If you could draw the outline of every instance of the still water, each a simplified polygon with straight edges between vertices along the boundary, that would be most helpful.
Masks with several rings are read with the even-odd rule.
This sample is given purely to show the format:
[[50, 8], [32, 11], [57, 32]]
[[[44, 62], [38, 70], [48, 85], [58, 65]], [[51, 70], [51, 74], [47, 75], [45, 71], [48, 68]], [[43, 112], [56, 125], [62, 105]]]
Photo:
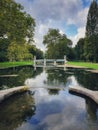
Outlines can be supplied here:
[[27, 66], [23, 67], [20, 67], [5, 69], [0, 70], [0, 90], [16, 86], [20, 86], [25, 84], [29, 86], [31, 90], [27, 92], [20, 95], [20, 94], [11, 97], [0, 105], [0, 130], [98, 130], [98, 105], [97, 105], [92, 101], [90, 99], [81, 97], [78, 95], [73, 94], [68, 92], [68, 87], [73, 86], [79, 86], [87, 88], [93, 90], [98, 90], [98, 74], [92, 73], [87, 71], [83, 69], [63, 68], [37, 68], [36, 70], [31, 66]]

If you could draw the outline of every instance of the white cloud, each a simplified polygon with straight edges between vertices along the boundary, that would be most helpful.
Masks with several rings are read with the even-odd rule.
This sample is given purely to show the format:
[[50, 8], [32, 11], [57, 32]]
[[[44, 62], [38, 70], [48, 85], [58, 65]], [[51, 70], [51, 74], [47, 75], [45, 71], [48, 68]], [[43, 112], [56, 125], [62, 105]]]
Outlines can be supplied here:
[[75, 19], [75, 16], [76, 18], [78, 12], [83, 8], [82, 5], [82, 1], [80, 0], [65, 0], [67, 1], [63, 0], [51, 0], [51, 2], [48, 0], [34, 0], [30, 1], [26, 0], [15, 0], [18, 2], [22, 3], [22, 4], [25, 8], [25, 10], [29, 13], [35, 18], [36, 18], [37, 22], [41, 21], [42, 23], [45, 22], [49, 21], [51, 19], [56, 21], [57, 20], [65, 20], [66, 23], [69, 19], [69, 18], [74, 19]]
[[[48, 28], [57, 28], [62, 31], [65, 32], [66, 28], [67, 25], [72, 24], [77, 27], [77, 32], [78, 32], [74, 37], [70, 36], [75, 45], [79, 38], [84, 37], [85, 32], [84, 29], [84, 28], [86, 24], [86, 21], [88, 9], [87, 5], [84, 9], [83, 0], [49, 0], [15, 0], [20, 3], [24, 6], [27, 13], [31, 14], [32, 17], [35, 18], [37, 27], [36, 26], [35, 39], [37, 47], [39, 47], [43, 50], [45, 50], [45, 48], [43, 44], [42, 43], [43, 39], [43, 35], [47, 34]], [[84, 2], [88, 2], [88, 0], [87, 0]], [[64, 29], [64, 25], [65, 23], [65, 27]], [[66, 34], [67, 36], [67, 31]]]
[[70, 18], [68, 19], [67, 24], [73, 24], [79, 27], [82, 27], [86, 25], [87, 15], [88, 11], [88, 7], [83, 9], [82, 9], [79, 11], [77, 13], [74, 19]]
[[46, 48], [45, 47], [42, 42], [43, 42], [43, 37], [47, 32], [49, 27], [49, 23], [45, 24], [40, 24], [36, 27], [35, 38], [34, 38], [36, 46], [39, 48], [39, 46], [41, 50], [45, 51]]
[[75, 46], [80, 38], [84, 38], [85, 36], [85, 27], [81, 27], [83, 28], [78, 28], [78, 33], [74, 36], [70, 37], [70, 38], [73, 42], [73, 46]]

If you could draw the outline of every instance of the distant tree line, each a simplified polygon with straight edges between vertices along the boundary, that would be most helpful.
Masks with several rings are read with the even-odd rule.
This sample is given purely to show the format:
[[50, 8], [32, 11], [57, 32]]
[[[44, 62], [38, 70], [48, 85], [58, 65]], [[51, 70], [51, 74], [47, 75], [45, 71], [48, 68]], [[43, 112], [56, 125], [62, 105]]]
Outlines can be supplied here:
[[17, 3], [13, 0], [0, 0], [0, 61], [19, 61], [32, 59], [35, 54], [39, 58], [43, 56], [43, 54], [41, 50], [36, 48], [37, 47], [31, 44], [33, 41], [34, 43], [33, 36], [34, 38], [35, 24], [36, 26], [35, 21], [30, 15], [25, 12], [23, 12], [23, 8], [24, 9], [21, 5]]
[[97, 0], [93, 0], [90, 6], [87, 18], [86, 31], [86, 33], [85, 38], [81, 38], [78, 42], [75, 48], [73, 49], [75, 49], [74, 53], [75, 51], [75, 56], [77, 60], [80, 60], [94, 62], [98, 62], [98, 7]]

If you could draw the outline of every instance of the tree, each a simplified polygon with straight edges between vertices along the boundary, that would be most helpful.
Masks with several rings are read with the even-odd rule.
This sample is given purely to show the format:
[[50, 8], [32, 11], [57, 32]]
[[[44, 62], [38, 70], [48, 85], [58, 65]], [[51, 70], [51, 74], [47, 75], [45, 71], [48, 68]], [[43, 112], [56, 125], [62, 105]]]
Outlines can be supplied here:
[[34, 45], [32, 45], [28, 44], [27, 46], [30, 54], [34, 57], [35, 55], [37, 59], [39, 59], [43, 58], [43, 52]]
[[95, 0], [93, 0], [90, 7], [88, 14], [87, 20], [86, 31], [86, 35], [84, 47], [84, 55], [87, 61], [97, 62], [98, 60], [98, 42], [97, 44], [98, 36], [98, 8], [97, 1]]
[[86, 37], [84, 47], [84, 55], [86, 59], [86, 61], [97, 62], [98, 62], [98, 45], [97, 40], [98, 42], [98, 36], [94, 35], [93, 34], [90, 38]]
[[0, 62], [8, 61], [7, 55], [7, 51], [9, 43], [9, 40], [5, 38], [3, 39], [0, 38]]
[[68, 55], [69, 52], [68, 52], [70, 44], [71, 46], [72, 44], [71, 40], [70, 40], [66, 37], [67, 36], [63, 34], [63, 35], [59, 33], [61, 32], [57, 29], [49, 29], [47, 34], [44, 36], [43, 41], [44, 45], [46, 45], [47, 49], [46, 54], [47, 58], [51, 58], [49, 59], [54, 58], [52, 59], [64, 58], [64, 55]]
[[27, 44], [23, 44], [21, 47], [21, 45], [17, 45], [17, 44], [15, 41], [11, 43], [8, 47], [8, 51], [7, 56], [10, 62], [11, 61], [18, 61], [29, 60], [33, 58], [31, 54], [30, 54], [26, 45]]
[[[98, 23], [98, 8], [97, 1], [95, 0], [93, 0], [90, 6], [87, 19], [86, 30], [86, 36], [89, 37], [93, 35], [94, 34], [96, 33], [95, 32], [98, 27], [97, 28], [98, 24], [97, 21]], [[98, 33], [98, 32], [96, 32], [97, 35]]]
[[18, 4], [12, 0], [0, 0], [0, 37], [4, 38], [5, 36], [12, 41], [14, 40], [20, 43], [24, 42], [24, 39], [27, 38], [28, 38], [28, 42], [29, 41], [33, 40], [34, 32], [35, 24], [35, 20], [29, 15], [24, 12], [23, 11], [23, 7], [19, 4]]
[[[9, 59], [11, 60], [9, 56], [11, 56], [12, 60], [21, 60], [26, 58], [27, 57], [29, 58], [26, 53], [27, 50], [28, 55], [29, 53], [26, 47], [25, 49], [27, 43], [31, 43], [33, 41], [35, 25], [35, 21], [30, 15], [23, 12], [23, 7], [19, 4], [18, 4], [13, 0], [0, 0], [0, 52], [0, 61], [7, 61]], [[23, 52], [23, 46], [25, 53], [24, 54], [26, 56], [22, 56], [23, 54], [20, 52]], [[17, 51], [17, 56], [15, 56], [15, 57], [11, 55], [13, 53], [14, 56], [15, 54]], [[20, 56], [19, 56], [20, 54], [22, 55]]]
[[84, 53], [84, 48], [85, 38], [80, 38], [82, 39], [78, 39], [80, 40], [78, 41], [76, 46], [75, 47], [75, 51], [76, 59], [79, 60], [85, 60]]

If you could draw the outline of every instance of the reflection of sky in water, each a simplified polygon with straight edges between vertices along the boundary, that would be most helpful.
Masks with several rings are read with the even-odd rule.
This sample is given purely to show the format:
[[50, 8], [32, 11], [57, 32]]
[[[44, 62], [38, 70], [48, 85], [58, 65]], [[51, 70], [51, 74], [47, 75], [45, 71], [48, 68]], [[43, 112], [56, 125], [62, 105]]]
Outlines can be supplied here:
[[42, 87], [47, 86], [43, 83], [47, 80], [47, 74], [44, 72], [42, 73], [35, 78], [36, 79], [33, 78], [27, 79], [25, 82], [26, 85], [30, 87]]
[[[35, 91], [34, 95], [33, 96], [35, 100], [36, 109], [35, 114], [35, 115], [31, 117], [32, 118], [26, 120], [26, 123], [22, 123], [24, 124], [16, 130], [98, 130], [98, 126], [96, 125], [98, 122], [96, 123], [91, 120], [92, 118], [91, 114], [92, 113], [88, 112], [87, 105], [85, 102], [85, 99], [72, 95], [68, 92], [68, 87], [73, 86], [79, 86], [79, 85], [74, 75], [68, 76], [65, 85], [61, 83], [61, 86], [65, 89], [59, 90], [59, 93], [55, 94], [51, 94], [49, 93], [49, 89], [46, 89], [50, 87], [51, 89], [51, 85], [47, 84], [47, 75], [44, 70], [44, 72], [42, 73], [34, 79], [32, 78], [26, 80], [25, 84], [31, 87], [31, 91]], [[89, 116], [89, 120], [88, 118], [87, 116]], [[60, 82], [59, 83], [60, 85]]]
[[[75, 129], [76, 130], [83, 130], [80, 128], [85, 128], [85, 109], [85, 104], [84, 100], [79, 97], [74, 96], [72, 95], [68, 96], [68, 93], [65, 91], [61, 91], [60, 90], [59, 95], [49, 95], [47, 90], [43, 88], [36, 91], [34, 96], [36, 105], [36, 113], [31, 119], [27, 120], [29, 129], [30, 130], [34, 129], [35, 130], [54, 130], [73, 130], [73, 126]], [[23, 128], [25, 128], [25, 125], [27, 124], [24, 124]], [[89, 130], [87, 127], [86, 130]]]
[[53, 83], [53, 82], [49, 84], [47, 84], [47, 73], [45, 73], [45, 71], [39, 75], [34, 79], [35, 78], [30, 78], [25, 81], [25, 84], [30, 87], [32, 88], [32, 87], [36, 88], [36, 87], [40, 88], [53, 87], [64, 87], [67, 86], [65, 87], [75, 86], [79, 86], [79, 85], [75, 77], [73, 76], [68, 77], [67, 80], [66, 84], [63, 83], [58, 81]]
[[75, 87], [77, 86], [78, 88], [79, 85], [75, 77], [74, 76], [70, 76], [70, 78], [69, 76], [66, 83], [66, 87], [76, 86]]
[[[51, 89], [51, 84], [47, 84], [47, 75], [44, 70], [44, 72], [40, 74], [42, 75], [37, 76], [35, 79], [31, 78], [32, 79], [27, 79], [25, 83], [26, 84], [31, 87], [31, 90], [36, 92], [35, 93], [34, 96], [36, 108], [36, 113], [32, 118], [27, 120], [27, 123], [26, 123], [19, 129], [18, 130], [22, 129], [29, 130], [35, 129], [33, 130], [98, 130], [94, 128], [96, 128], [96, 124], [89, 125], [90, 120], [89, 120], [85, 117], [88, 115], [87, 112], [86, 108], [85, 101], [83, 98], [79, 97], [69, 94], [68, 89], [68, 87], [73, 86], [79, 86], [79, 85], [74, 75], [68, 77], [65, 85], [61, 83], [61, 85], [64, 89], [63, 90], [59, 90], [59, 93], [55, 95], [50, 95], [48, 89], [45, 88], [50, 87]], [[58, 80], [58, 84], [60, 85], [60, 83]], [[53, 87], [57, 87], [57, 83], [56, 86], [52, 86]], [[38, 86], [38, 90], [37, 88]]]

